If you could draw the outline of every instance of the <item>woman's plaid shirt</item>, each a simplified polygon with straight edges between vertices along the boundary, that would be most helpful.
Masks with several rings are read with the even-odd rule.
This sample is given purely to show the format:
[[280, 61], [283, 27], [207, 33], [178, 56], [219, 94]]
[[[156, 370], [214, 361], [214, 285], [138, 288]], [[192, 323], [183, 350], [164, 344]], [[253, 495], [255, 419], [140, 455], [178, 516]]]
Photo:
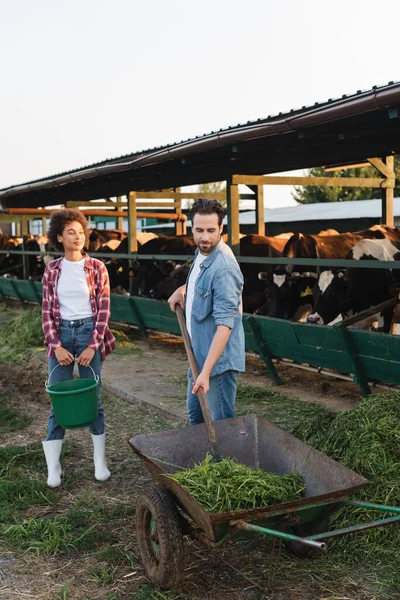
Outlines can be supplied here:
[[[86, 254], [85, 270], [90, 296], [90, 300], [95, 326], [88, 346], [96, 351], [99, 347], [103, 359], [115, 349], [115, 339], [108, 326], [110, 315], [110, 291], [108, 273], [104, 264], [99, 260], [92, 258]], [[59, 302], [57, 294], [57, 286], [61, 271], [62, 257], [49, 263], [46, 267], [42, 281], [43, 289], [42, 312], [42, 326], [45, 337], [44, 343], [48, 347], [47, 356], [53, 358], [55, 349], [61, 345], [59, 338], [59, 331], [61, 316]]]

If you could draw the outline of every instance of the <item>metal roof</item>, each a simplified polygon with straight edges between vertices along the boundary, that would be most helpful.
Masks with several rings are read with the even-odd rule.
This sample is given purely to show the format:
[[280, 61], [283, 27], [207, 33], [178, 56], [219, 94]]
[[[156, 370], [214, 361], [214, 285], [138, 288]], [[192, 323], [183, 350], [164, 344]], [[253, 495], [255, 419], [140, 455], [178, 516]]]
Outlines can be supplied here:
[[0, 190], [0, 202], [9, 207], [30, 207], [61, 203], [68, 199], [84, 200], [125, 194], [130, 190], [145, 191], [227, 179], [232, 173], [255, 174], [272, 173], [320, 165], [360, 161], [369, 156], [381, 156], [400, 152], [400, 83], [391, 82], [384, 86], [374, 86], [371, 90], [363, 91], [318, 103], [231, 127], [179, 142], [146, 150], [123, 156]]

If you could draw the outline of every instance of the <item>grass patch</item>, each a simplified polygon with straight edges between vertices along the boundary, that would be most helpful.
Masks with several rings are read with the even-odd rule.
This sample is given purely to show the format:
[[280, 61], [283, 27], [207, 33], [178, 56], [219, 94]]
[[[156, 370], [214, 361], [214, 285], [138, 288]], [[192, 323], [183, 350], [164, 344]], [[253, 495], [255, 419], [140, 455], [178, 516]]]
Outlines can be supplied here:
[[109, 511], [101, 507], [99, 503], [93, 500], [90, 510], [87, 505], [83, 507], [77, 502], [61, 516], [44, 516], [38, 519], [31, 518], [4, 528], [3, 537], [7, 547], [12, 550], [26, 552], [32, 552], [38, 555], [51, 555], [81, 551], [89, 551], [104, 544], [117, 543], [117, 539], [110, 527], [111, 520]]
[[38, 444], [26, 447], [17, 447], [11, 446], [0, 448], [0, 524], [10, 524], [20, 517], [27, 508], [33, 505], [50, 505], [54, 499], [54, 494], [47, 486], [43, 475], [41, 482], [36, 479], [38, 471], [44, 474], [45, 464], [42, 449]]
[[26, 428], [32, 421], [32, 419], [24, 415], [15, 409], [11, 408], [7, 405], [7, 398], [4, 396], [0, 396], [0, 434], [9, 433], [13, 431], [21, 430]]
[[22, 359], [34, 348], [43, 347], [43, 336], [41, 321], [41, 308], [34, 308], [16, 315], [11, 313], [2, 327], [0, 334], [0, 360], [5, 363], [14, 362]]
[[158, 590], [147, 584], [145, 584], [133, 597], [132, 595], [132, 600], [186, 600], [187, 596], [182, 594], [177, 594], [173, 591], [162, 591]]
[[334, 417], [334, 413], [321, 406], [316, 404], [303, 402], [292, 398], [271, 388], [254, 386], [244, 383], [238, 382], [235, 411], [237, 416], [249, 414], [257, 414], [269, 420], [284, 429], [291, 432], [299, 422], [310, 418], [321, 419], [329, 419]]

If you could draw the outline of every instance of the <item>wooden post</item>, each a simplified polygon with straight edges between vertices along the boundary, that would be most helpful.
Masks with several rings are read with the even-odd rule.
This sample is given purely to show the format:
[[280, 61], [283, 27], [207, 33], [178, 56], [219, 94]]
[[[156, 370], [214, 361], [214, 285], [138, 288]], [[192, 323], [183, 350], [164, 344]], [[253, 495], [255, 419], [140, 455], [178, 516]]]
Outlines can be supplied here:
[[138, 249], [137, 242], [137, 225], [136, 221], [137, 217], [136, 204], [136, 192], [129, 192], [128, 201], [128, 226], [129, 248], [129, 253], [136, 253]]
[[[122, 230], [123, 230], [123, 217], [117, 217], [117, 229]], [[121, 196], [117, 196], [117, 209], [115, 210], [119, 211], [122, 210], [122, 198]]]
[[235, 255], [240, 255], [240, 239], [239, 235], [240, 231], [239, 224], [239, 190], [237, 184], [232, 184], [232, 178], [227, 181], [227, 208], [228, 230], [228, 243]]
[[[21, 232], [23, 241], [22, 246], [23, 251], [26, 251], [26, 241], [29, 234], [29, 225], [28, 216], [22, 214], [21, 221]], [[30, 274], [29, 271], [29, 259], [28, 255], [22, 255], [23, 273], [23, 279], [25, 280], [29, 279]]]
[[42, 234], [45, 235], [46, 235], [47, 229], [47, 219], [46, 217], [42, 217]]
[[394, 157], [392, 156], [387, 156], [385, 162], [385, 163], [393, 177], [388, 177], [386, 181], [393, 181], [393, 187], [388, 187], [382, 188], [382, 224], [392, 227], [394, 226], [394, 210], [393, 206], [394, 202], [394, 184], [395, 186]]
[[[128, 197], [128, 229], [129, 249], [129, 253], [136, 253], [138, 249], [137, 240], [137, 225], [136, 196], [136, 192], [129, 192]], [[129, 258], [129, 291], [130, 295], [133, 295], [133, 260]]]
[[[175, 235], [184, 235], [184, 226], [185, 224], [181, 221], [177, 220], [176, 222], [175, 220]], [[181, 209], [182, 202], [181, 198], [178, 197], [178, 198], [174, 195], [175, 213], [175, 214], [180, 215], [182, 215], [182, 207]], [[174, 194], [179, 193], [180, 192], [180, 188], [174, 188]]]
[[255, 193], [255, 206], [256, 222], [255, 233], [259, 235], [266, 236], [265, 230], [264, 211], [264, 190], [263, 185], [257, 185], [255, 186], [247, 186]]

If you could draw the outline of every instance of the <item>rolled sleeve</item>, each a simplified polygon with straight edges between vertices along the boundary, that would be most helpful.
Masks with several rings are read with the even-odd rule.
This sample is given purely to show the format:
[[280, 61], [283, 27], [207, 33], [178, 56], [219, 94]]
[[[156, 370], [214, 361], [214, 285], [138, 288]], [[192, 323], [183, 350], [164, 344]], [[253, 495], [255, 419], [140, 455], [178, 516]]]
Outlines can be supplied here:
[[243, 277], [241, 273], [228, 269], [224, 274], [217, 278], [213, 287], [213, 315], [216, 326], [223, 325], [233, 330], [234, 320], [238, 313], [242, 311], [241, 304], [241, 298], [243, 286]]

